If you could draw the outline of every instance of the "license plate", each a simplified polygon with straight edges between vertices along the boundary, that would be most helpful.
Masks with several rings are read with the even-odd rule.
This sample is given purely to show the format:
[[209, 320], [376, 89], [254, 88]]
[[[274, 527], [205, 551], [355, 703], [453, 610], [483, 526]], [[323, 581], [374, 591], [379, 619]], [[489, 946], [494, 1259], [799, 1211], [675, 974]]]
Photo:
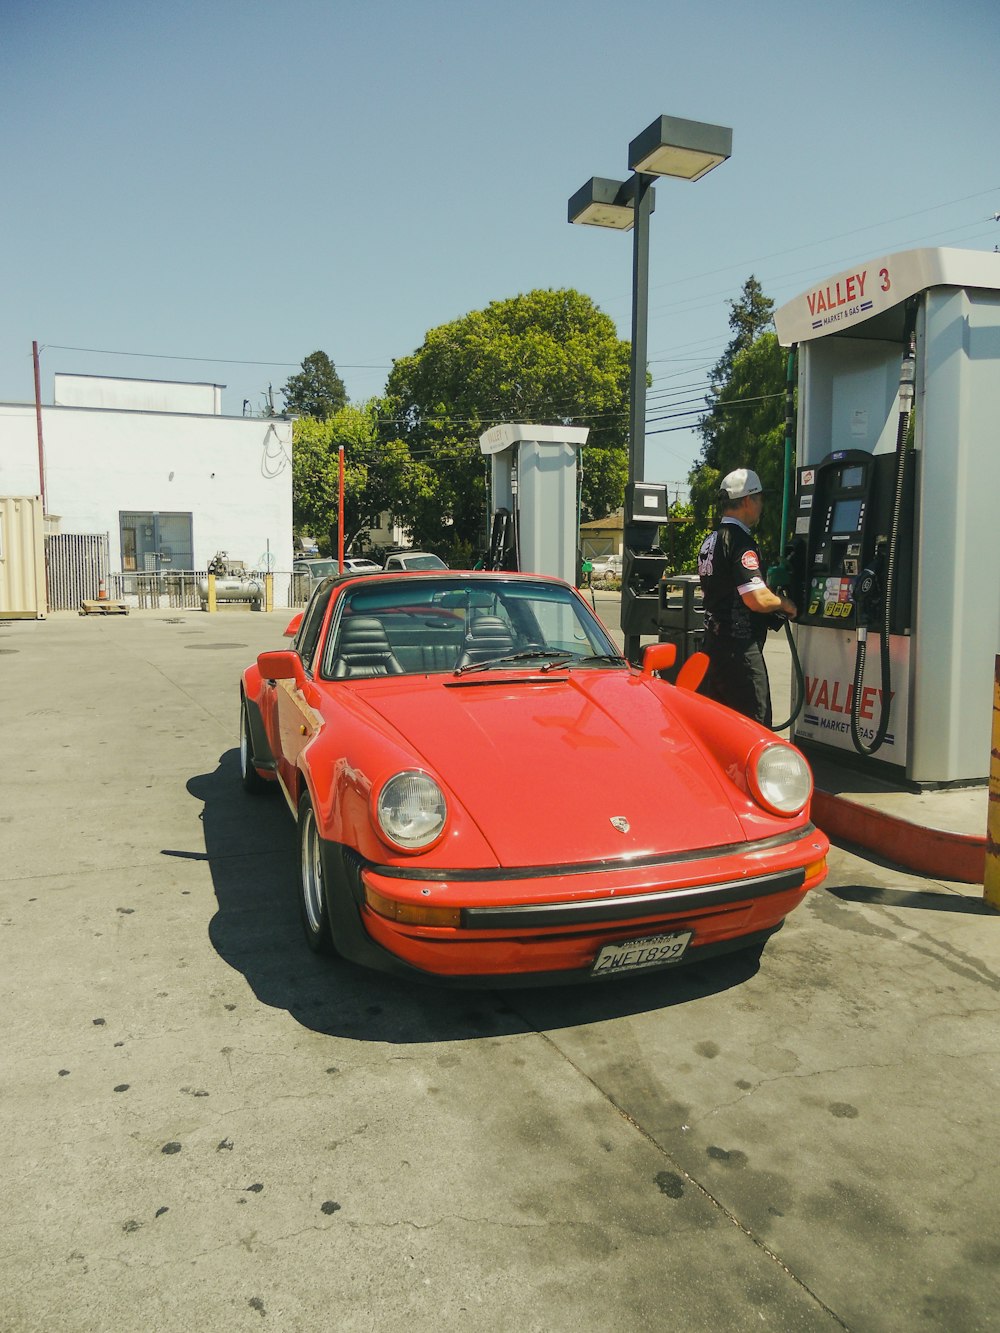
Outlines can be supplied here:
[[637, 970], [674, 963], [680, 960], [693, 936], [693, 931], [684, 931], [667, 935], [644, 938], [605, 945], [599, 952], [592, 967], [592, 974], [597, 975]]

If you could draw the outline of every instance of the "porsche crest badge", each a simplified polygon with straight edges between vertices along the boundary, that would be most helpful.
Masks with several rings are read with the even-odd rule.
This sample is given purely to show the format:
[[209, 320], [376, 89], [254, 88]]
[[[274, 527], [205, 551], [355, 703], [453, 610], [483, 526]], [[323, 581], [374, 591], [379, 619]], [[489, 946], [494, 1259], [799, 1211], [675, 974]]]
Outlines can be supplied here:
[[623, 834], [629, 832], [630, 828], [629, 820], [623, 816], [613, 816], [610, 820], [614, 828]]

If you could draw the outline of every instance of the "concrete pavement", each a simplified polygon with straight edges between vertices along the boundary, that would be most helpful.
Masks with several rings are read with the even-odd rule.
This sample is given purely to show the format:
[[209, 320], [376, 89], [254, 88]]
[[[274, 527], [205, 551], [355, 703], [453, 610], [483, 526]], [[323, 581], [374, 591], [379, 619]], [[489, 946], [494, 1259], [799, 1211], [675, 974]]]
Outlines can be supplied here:
[[280, 799], [249, 799], [239, 790], [235, 754], [238, 670], [262, 648], [277, 646], [286, 616], [228, 610], [0, 624], [0, 913], [4, 1017], [0, 1327], [8, 1333], [215, 1329], [346, 1330], [988, 1330], [1000, 1327], [998, 1195], [1000, 923], [965, 886], [916, 878], [835, 850], [828, 887], [812, 894], [762, 953], [595, 989], [444, 994], [313, 958], [298, 936], [292, 824]]

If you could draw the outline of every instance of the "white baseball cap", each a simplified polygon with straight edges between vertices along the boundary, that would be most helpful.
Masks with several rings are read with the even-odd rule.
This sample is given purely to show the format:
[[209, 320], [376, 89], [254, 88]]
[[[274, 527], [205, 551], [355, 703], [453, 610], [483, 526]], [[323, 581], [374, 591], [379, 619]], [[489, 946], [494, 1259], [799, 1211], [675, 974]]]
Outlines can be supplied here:
[[746, 497], [764, 493], [759, 476], [755, 471], [743, 468], [732, 470], [720, 483], [720, 494], [724, 494], [731, 501], [735, 501]]

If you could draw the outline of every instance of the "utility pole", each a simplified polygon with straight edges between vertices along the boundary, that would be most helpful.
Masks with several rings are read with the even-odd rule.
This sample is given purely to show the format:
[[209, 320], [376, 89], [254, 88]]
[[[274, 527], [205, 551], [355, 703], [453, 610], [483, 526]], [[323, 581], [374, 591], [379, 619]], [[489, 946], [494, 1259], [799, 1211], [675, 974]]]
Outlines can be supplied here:
[[39, 483], [43, 517], [47, 511], [45, 489], [45, 477], [43, 431], [41, 402], [39, 346], [37, 340], [32, 342], [37, 439]]

